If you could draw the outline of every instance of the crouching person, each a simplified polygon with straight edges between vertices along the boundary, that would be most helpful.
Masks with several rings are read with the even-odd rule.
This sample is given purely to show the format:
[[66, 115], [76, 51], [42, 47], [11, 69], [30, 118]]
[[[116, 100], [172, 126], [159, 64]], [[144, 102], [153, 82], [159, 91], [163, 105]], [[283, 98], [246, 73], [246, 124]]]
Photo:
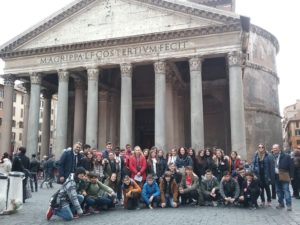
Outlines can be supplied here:
[[80, 167], [76, 170], [75, 174], [71, 173], [65, 182], [58, 191], [54, 194], [53, 198], [54, 202], [51, 202], [52, 204], [48, 210], [46, 216], [47, 220], [50, 220], [53, 215], [60, 217], [65, 220], [68, 221], [72, 220], [73, 218], [77, 218], [84, 213], [80, 205], [83, 202], [84, 198], [82, 195], [78, 195], [76, 188], [77, 185], [80, 181], [85, 179], [86, 173], [85, 169]]
[[169, 207], [176, 208], [178, 205], [178, 186], [175, 179], [172, 177], [172, 173], [170, 171], [166, 171], [163, 179], [160, 183], [161, 201], [161, 206], [162, 208]]
[[87, 186], [86, 193], [86, 208], [88, 212], [95, 212], [94, 207], [96, 208], [96, 211], [101, 208], [102, 209], [108, 209], [114, 207], [114, 198], [116, 197], [116, 193], [109, 187], [105, 185], [101, 182], [98, 179], [98, 175], [94, 173], [89, 173], [88, 177], [90, 181], [89, 182]]
[[198, 198], [203, 196], [201, 195], [199, 195], [199, 179], [197, 175], [193, 173], [193, 170], [191, 166], [186, 166], [185, 169], [185, 173], [182, 178], [179, 188], [179, 192], [181, 197], [181, 203], [182, 205], [186, 205], [187, 203], [194, 204], [198, 203], [201, 205], [203, 205], [203, 201]]
[[232, 178], [230, 173], [228, 172], [222, 179], [220, 185], [220, 194], [225, 205], [236, 204], [240, 193], [240, 190], [238, 182], [233, 178]]
[[259, 208], [258, 207], [257, 200], [260, 194], [260, 188], [258, 180], [255, 179], [253, 174], [251, 173], [247, 173], [245, 177], [246, 177], [246, 179], [243, 184], [241, 192], [241, 196], [239, 198], [240, 202], [242, 202], [245, 207], [250, 207], [253, 209]]
[[220, 198], [219, 189], [219, 183], [216, 177], [214, 177], [211, 170], [206, 170], [205, 175], [202, 180], [201, 183], [201, 189], [202, 187], [204, 201], [205, 201], [207, 205], [217, 206], [217, 202]]
[[122, 191], [123, 189], [124, 201], [124, 208], [129, 210], [133, 210], [139, 208], [139, 202], [141, 190], [140, 186], [132, 179], [127, 175], [123, 178]]
[[148, 208], [153, 209], [153, 207], [157, 207], [158, 205], [160, 194], [160, 190], [158, 185], [151, 174], [150, 173], [147, 177], [147, 178], [142, 190], [142, 196], [143, 200]]

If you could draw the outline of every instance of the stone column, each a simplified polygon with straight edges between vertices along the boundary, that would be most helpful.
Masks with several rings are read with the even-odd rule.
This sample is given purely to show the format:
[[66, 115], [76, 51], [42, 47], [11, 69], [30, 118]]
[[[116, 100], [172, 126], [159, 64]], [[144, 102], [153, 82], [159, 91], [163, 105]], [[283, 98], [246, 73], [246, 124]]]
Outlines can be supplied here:
[[196, 150], [203, 149], [204, 147], [204, 132], [203, 111], [203, 107], [202, 84], [202, 61], [200, 57], [194, 57], [189, 60], [190, 70], [190, 88], [191, 110], [191, 146]]
[[120, 147], [124, 149], [126, 144], [132, 144], [132, 65], [128, 63], [125, 63], [120, 65], [121, 73], [121, 94], [120, 125]]
[[84, 133], [85, 129], [84, 122], [85, 122], [84, 115], [84, 108], [85, 86], [84, 82], [81, 79], [77, 78], [75, 80], [75, 102], [74, 119], [74, 123], [73, 138], [74, 142], [77, 142], [78, 141], [83, 143], [84, 141]]
[[43, 157], [45, 155], [49, 155], [50, 136], [50, 130], [51, 112], [51, 106], [52, 92], [48, 90], [44, 90], [43, 92], [42, 90], [44, 104], [43, 115], [42, 131], [41, 142], [41, 157]]
[[58, 85], [58, 96], [57, 109], [56, 130], [56, 140], [55, 151], [54, 153], [57, 158], [59, 158], [64, 149], [67, 147], [67, 139], [68, 117], [68, 99], [69, 91], [68, 93], [69, 81], [69, 72], [65, 70], [59, 70], [58, 73], [59, 84]]
[[8, 75], [4, 77], [4, 102], [3, 109], [2, 130], [2, 139], [0, 153], [8, 152], [9, 154], [11, 151], [12, 128], [13, 108], [13, 102], [14, 88], [15, 76], [11, 75]]
[[108, 113], [108, 92], [106, 91], [100, 91], [99, 100], [99, 125], [98, 129], [99, 133], [98, 138], [98, 144], [100, 149], [104, 149], [106, 145], [107, 139], [107, 126], [109, 122], [107, 119]]
[[33, 73], [30, 75], [31, 85], [30, 101], [29, 112], [28, 121], [27, 142], [27, 154], [30, 158], [32, 154], [36, 154], [38, 152], [38, 148], [39, 126], [40, 104], [41, 78], [41, 74], [37, 73]]
[[91, 68], [87, 68], [88, 81], [88, 86], [87, 107], [86, 128], [86, 144], [90, 144], [92, 148], [97, 148], [98, 130], [98, 89], [99, 73], [99, 69], [95, 67]]
[[[173, 86], [173, 75], [171, 70], [167, 66], [166, 74], [165, 79], [166, 77], [166, 81], [165, 86], [166, 84], [165, 100], [164, 113], [168, 116], [166, 117], [165, 118], [165, 130], [166, 128], [165, 137], [165, 149], [163, 150], [167, 151], [171, 149], [175, 145], [174, 134], [175, 133], [174, 126], [174, 105]], [[162, 111], [158, 113], [163, 113], [163, 111]], [[160, 97], [157, 98], [161, 98], [161, 95]], [[162, 84], [161, 84], [159, 85], [164, 85]]]
[[28, 122], [29, 111], [30, 101], [30, 83], [23, 83], [22, 86], [26, 89], [26, 93], [22, 96], [24, 96], [24, 109], [23, 126], [22, 144], [24, 146], [28, 145], [27, 144], [27, 140]]
[[158, 61], [154, 63], [155, 79], [155, 146], [166, 151], [167, 151], [166, 146], [166, 62], [162, 61]]
[[185, 123], [184, 114], [184, 95], [183, 90], [179, 90], [178, 93], [178, 123], [179, 141], [178, 140], [179, 144], [177, 147], [182, 146], [186, 146], [185, 139], [185, 130], [184, 121]]
[[112, 93], [111, 98], [111, 107], [110, 112], [111, 110], [110, 125], [110, 133], [109, 138], [110, 136], [110, 141], [112, 142], [114, 146], [117, 146], [116, 140], [117, 138], [117, 123], [118, 119], [117, 110], [117, 104], [116, 106], [117, 101], [117, 97], [115, 93]]
[[230, 113], [231, 135], [231, 139], [232, 151], [237, 151], [242, 159], [247, 159], [246, 143], [245, 126], [244, 100], [243, 91], [242, 69], [241, 66], [242, 60], [242, 56], [240, 52], [232, 52], [228, 54], [229, 78], [229, 87], [230, 109]]

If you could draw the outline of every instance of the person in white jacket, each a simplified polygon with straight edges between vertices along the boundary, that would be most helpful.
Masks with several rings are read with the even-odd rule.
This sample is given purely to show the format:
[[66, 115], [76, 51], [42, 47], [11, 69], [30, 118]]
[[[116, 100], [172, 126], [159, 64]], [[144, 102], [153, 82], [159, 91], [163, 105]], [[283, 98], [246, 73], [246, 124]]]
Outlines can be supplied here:
[[8, 173], [11, 172], [12, 164], [10, 158], [9, 160], [9, 156], [8, 153], [5, 152], [2, 156], [0, 160], [0, 175], [2, 172], [2, 174], [6, 175], [10, 174]]

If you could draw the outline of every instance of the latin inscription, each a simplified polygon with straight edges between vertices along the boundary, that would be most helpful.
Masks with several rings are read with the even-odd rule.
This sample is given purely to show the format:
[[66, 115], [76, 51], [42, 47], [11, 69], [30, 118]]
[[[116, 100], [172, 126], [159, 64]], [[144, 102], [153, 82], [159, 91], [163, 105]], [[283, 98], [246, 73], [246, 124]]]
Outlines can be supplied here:
[[49, 64], [56, 64], [72, 62], [80, 62], [97, 61], [101, 61], [104, 59], [109, 58], [122, 57], [141, 56], [155, 54], [162, 52], [169, 52], [182, 50], [186, 49], [187, 41], [178, 41], [176, 42], [164, 43], [162, 44], [144, 45], [136, 47], [114, 48], [101, 50], [83, 52], [77, 53], [65, 54], [40, 58], [40, 64], [46, 65]]

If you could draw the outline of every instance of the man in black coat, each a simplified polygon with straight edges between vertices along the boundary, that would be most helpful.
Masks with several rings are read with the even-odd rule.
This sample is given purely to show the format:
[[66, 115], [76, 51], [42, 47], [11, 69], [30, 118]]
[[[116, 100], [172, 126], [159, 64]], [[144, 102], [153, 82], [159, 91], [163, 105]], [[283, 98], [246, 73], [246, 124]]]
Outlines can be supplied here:
[[24, 147], [20, 147], [18, 150], [18, 152], [14, 157], [12, 165], [12, 171], [18, 172], [22, 172], [25, 174], [25, 178], [23, 181], [23, 203], [25, 203], [26, 195], [26, 187], [28, 178], [30, 175], [29, 169], [30, 167], [30, 160], [26, 155], [26, 148]]
[[37, 180], [37, 176], [38, 172], [40, 169], [40, 163], [36, 158], [36, 154], [32, 154], [32, 158], [30, 162], [30, 171], [32, 180], [31, 178], [30, 181], [30, 185], [32, 193], [34, 191], [33, 186], [33, 181], [35, 185], [35, 192], [37, 192], [38, 187]]

